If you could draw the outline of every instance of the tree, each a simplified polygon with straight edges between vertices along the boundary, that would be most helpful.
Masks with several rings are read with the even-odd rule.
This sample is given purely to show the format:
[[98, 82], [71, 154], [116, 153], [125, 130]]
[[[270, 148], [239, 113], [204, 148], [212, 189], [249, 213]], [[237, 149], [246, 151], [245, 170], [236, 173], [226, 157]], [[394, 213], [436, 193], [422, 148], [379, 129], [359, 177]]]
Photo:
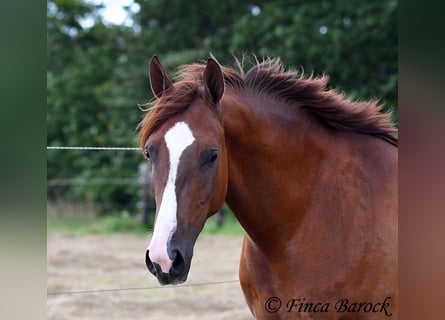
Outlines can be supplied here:
[[327, 73], [331, 76], [331, 85], [345, 91], [354, 98], [369, 99], [380, 98], [386, 105], [388, 109], [395, 109], [397, 105], [397, 1], [326, 1], [322, 0], [308, 1], [287, 1], [281, 0], [265, 3], [261, 8], [261, 12], [258, 16], [246, 15], [234, 24], [230, 50], [234, 52], [255, 52], [260, 56], [278, 56], [288, 65], [293, 68], [303, 67], [306, 72], [312, 72], [316, 74]]
[[[95, 11], [96, 7], [87, 5], [80, 1], [53, 1], [48, 3], [48, 61], [47, 84], [47, 134], [48, 146], [136, 146], [135, 129], [142, 115], [137, 108], [137, 97], [140, 93], [141, 82], [128, 71], [134, 69], [129, 64], [127, 54], [129, 45], [135, 33], [129, 28], [104, 25]], [[81, 184], [62, 186], [48, 185], [48, 195], [50, 199], [63, 197], [72, 201], [95, 203], [101, 212], [110, 212], [137, 202], [137, 168], [142, 156], [137, 152], [112, 152], [74, 151], [64, 152], [48, 151], [48, 176], [49, 180], [78, 179], [89, 183], [93, 179], [112, 179], [133, 177], [136, 183], [128, 185], [112, 184]], [[79, 22], [87, 17], [94, 19], [94, 25], [90, 28], [83, 28]]]
[[[397, 0], [367, 1], [325, 0], [299, 1], [277, 0], [229, 1], [135, 0], [140, 6], [140, 11], [133, 17], [137, 24], [133, 27], [106, 25], [97, 12], [98, 7], [79, 0], [53, 0], [48, 2], [48, 61], [47, 84], [48, 104], [47, 125], [48, 145], [91, 146], [136, 146], [136, 128], [144, 113], [137, 109], [137, 105], [153, 98], [148, 85], [148, 63], [152, 54], [157, 53], [170, 74], [180, 65], [206, 59], [212, 52], [223, 65], [233, 64], [233, 56], [249, 55], [279, 57], [290, 69], [303, 68], [308, 73], [320, 74], [326, 72], [331, 76], [330, 86], [343, 90], [355, 99], [381, 99], [389, 109], [397, 110]], [[48, 179], [78, 178], [83, 179], [136, 177], [138, 164], [144, 160], [139, 152], [58, 152], [48, 151]], [[72, 201], [84, 201], [96, 204], [100, 211], [108, 213], [137, 202], [137, 185], [102, 184], [48, 188], [48, 196], [53, 199], [63, 197]]]
[[277, 0], [273, 1], [208, 1], [202, 0], [187, 2], [176, 0], [167, 2], [159, 0], [137, 0], [141, 7], [137, 20], [141, 28], [141, 41], [161, 56], [164, 64], [168, 70], [173, 70], [175, 66], [206, 58], [211, 52], [223, 63], [232, 63], [232, 55], [255, 54], [259, 57], [266, 56], [280, 57], [291, 68], [302, 68], [309, 73], [313, 71], [315, 74], [328, 73], [331, 77], [331, 85], [345, 91], [354, 98], [369, 99], [377, 98], [383, 100], [388, 109], [397, 109], [397, 0], [381, 1], [328, 1], [324, 0], [304, 1]]

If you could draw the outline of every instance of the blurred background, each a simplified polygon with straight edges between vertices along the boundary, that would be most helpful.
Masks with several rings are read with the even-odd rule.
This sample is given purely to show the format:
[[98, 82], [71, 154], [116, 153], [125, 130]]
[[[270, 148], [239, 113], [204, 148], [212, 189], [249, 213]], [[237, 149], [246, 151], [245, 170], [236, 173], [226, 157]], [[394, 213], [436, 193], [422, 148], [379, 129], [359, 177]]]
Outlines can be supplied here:
[[[380, 99], [394, 114], [394, 123], [398, 120], [397, 103], [397, 1], [341, 0], [336, 1], [236, 0], [219, 1], [197, 0], [190, 1], [136, 0], [105, 1], [93, 0], [52, 0], [47, 2], [47, 146], [70, 146], [137, 147], [136, 128], [144, 114], [137, 105], [152, 99], [148, 78], [148, 65], [150, 57], [156, 53], [170, 75], [179, 65], [205, 60], [211, 53], [224, 65], [233, 66], [234, 56], [280, 57], [288, 69], [302, 68], [308, 73], [320, 74], [324, 72], [331, 76], [330, 86], [346, 92], [352, 99]], [[145, 230], [152, 227], [154, 204], [147, 185], [150, 169], [139, 151], [47, 150], [47, 206], [49, 231], [67, 228], [79, 231]], [[225, 206], [222, 211], [226, 224], [236, 223]]]

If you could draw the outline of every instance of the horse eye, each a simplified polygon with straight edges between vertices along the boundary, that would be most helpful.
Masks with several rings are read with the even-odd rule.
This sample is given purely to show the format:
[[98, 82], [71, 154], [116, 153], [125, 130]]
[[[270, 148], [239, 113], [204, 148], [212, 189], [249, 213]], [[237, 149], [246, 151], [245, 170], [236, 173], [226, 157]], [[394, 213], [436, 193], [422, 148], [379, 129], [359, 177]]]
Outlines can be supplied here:
[[145, 157], [149, 160], [151, 159], [150, 155], [147, 149], [146, 151], [145, 149], [144, 153]]
[[218, 158], [218, 153], [216, 151], [212, 151], [209, 156], [208, 159], [208, 163], [211, 164], [215, 163]]

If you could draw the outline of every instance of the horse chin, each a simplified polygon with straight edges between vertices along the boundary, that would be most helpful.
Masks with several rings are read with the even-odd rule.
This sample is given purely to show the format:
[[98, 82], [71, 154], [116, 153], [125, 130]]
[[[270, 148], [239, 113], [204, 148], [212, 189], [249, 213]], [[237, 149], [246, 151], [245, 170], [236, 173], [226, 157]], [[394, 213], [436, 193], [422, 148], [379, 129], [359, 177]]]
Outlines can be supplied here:
[[158, 281], [160, 285], [176, 285], [184, 283], [187, 279], [187, 274], [180, 276], [175, 275], [169, 272], [170, 273], [162, 273], [156, 276]]

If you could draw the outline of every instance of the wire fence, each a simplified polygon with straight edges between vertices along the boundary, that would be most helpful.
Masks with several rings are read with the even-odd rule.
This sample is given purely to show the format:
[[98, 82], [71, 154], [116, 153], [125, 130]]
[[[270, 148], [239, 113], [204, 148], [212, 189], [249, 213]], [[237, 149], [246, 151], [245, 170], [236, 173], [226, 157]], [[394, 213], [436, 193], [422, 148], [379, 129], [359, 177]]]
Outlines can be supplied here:
[[72, 291], [48, 292], [46, 296], [65, 295], [85, 294], [96, 293], [104, 293], [115, 292], [132, 291], [143, 290], [166, 289], [173, 289], [190, 287], [207, 286], [226, 284], [233, 283], [238, 283], [240, 280], [226, 280], [222, 281], [208, 282], [187, 284], [172, 286], [159, 286], [143, 287], [121, 288], [95, 289]]
[[47, 180], [47, 186], [51, 187], [60, 186], [72, 186], [95, 185], [107, 185], [111, 184], [116, 185], [125, 185], [140, 184], [141, 182], [139, 177], [130, 177], [126, 178], [104, 178], [82, 179], [76, 179], [78, 178], [70, 179], [51, 179]]
[[91, 146], [47, 146], [47, 150], [80, 150], [101, 151], [106, 150], [111, 151], [138, 151], [142, 150], [138, 147], [111, 147]]
[[[47, 181], [47, 187], [51, 188], [64, 187], [69, 187], [109, 185], [142, 185], [144, 182], [140, 175], [135, 177], [109, 178], [87, 178], [89, 179], [77, 178], [49, 179]], [[141, 148], [137, 147], [105, 146], [46, 146], [48, 151], [58, 150], [79, 151], [141, 151]], [[119, 204], [116, 206], [112, 206], [118, 209], [133, 209], [137, 208], [140, 209], [144, 207], [144, 203], [138, 203], [135, 205], [125, 205]], [[147, 201], [147, 198], [142, 200]]]

